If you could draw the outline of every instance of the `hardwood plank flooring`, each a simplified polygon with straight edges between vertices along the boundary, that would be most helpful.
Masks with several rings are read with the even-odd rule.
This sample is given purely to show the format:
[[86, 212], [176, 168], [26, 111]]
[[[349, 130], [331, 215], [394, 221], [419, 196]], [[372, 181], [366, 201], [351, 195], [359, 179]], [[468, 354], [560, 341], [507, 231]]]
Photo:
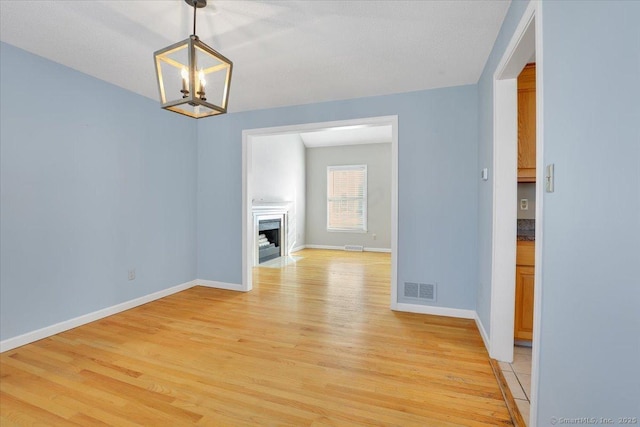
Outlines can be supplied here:
[[490, 362], [503, 396], [505, 403], [513, 421], [514, 427], [528, 427], [522, 415], [513, 396], [499, 364], [500, 362], [491, 358]]
[[254, 290], [247, 294], [199, 286], [2, 354], [0, 358], [0, 425], [163, 426], [357, 426], [488, 426], [513, 425], [474, 321], [389, 311], [390, 254], [304, 250], [294, 254], [303, 258], [281, 269], [260, 267], [254, 269]]

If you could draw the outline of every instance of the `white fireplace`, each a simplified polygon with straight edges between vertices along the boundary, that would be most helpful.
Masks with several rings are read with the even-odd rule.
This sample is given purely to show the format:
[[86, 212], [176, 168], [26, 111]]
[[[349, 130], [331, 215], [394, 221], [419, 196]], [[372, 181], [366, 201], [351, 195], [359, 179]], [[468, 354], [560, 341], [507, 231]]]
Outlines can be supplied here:
[[262, 262], [282, 256], [289, 256], [288, 233], [288, 228], [290, 203], [286, 202], [261, 202], [258, 204], [254, 204], [252, 208], [253, 218], [254, 266], [258, 266]]

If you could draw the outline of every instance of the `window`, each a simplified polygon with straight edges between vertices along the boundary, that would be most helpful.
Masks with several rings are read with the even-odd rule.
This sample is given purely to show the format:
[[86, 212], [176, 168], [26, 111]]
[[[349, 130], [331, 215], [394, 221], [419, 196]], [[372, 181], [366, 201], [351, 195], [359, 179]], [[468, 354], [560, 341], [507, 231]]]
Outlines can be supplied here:
[[352, 231], [367, 232], [367, 165], [352, 165], [350, 166], [327, 166], [327, 231]]

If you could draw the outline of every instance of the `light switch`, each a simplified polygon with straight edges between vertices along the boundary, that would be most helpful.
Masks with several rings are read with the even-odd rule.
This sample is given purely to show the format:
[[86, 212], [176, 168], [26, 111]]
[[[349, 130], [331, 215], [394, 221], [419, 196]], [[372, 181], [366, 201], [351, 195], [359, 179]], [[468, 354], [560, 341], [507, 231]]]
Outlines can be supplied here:
[[482, 180], [487, 181], [488, 179], [488, 168], [483, 168], [481, 171], [481, 176]]
[[545, 181], [545, 189], [547, 193], [551, 193], [554, 192], [554, 164], [550, 164], [546, 166]]

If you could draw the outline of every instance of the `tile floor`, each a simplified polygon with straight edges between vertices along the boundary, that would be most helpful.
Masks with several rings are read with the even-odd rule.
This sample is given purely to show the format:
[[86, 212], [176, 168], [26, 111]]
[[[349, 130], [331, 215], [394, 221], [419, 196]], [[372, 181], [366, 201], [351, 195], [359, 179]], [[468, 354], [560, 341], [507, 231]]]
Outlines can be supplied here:
[[521, 414], [527, 424], [529, 420], [531, 377], [531, 347], [514, 346], [514, 358], [513, 363], [498, 362], [511, 392], [515, 400]]

